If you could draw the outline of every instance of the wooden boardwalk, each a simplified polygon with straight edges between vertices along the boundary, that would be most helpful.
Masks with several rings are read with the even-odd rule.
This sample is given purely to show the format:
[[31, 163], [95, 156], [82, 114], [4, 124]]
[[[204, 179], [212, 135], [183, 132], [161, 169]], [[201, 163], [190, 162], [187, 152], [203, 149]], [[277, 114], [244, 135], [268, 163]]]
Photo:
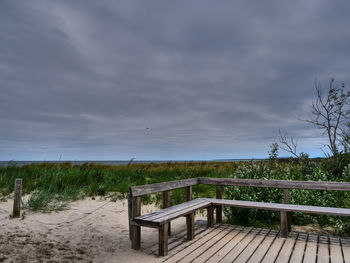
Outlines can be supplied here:
[[[196, 224], [196, 236], [194, 240], [190, 241], [186, 241], [186, 233], [183, 232], [169, 238], [169, 255], [165, 257], [163, 262], [196, 262], [201, 263], [208, 262], [212, 263], [217, 262], [248, 262], [253, 263], [262, 262], [266, 263], [279, 262], [315, 262], [350, 263], [350, 238], [343, 238], [320, 234], [297, 232], [291, 232], [288, 238], [281, 238], [278, 230], [262, 228], [257, 228], [227, 225], [221, 224], [217, 225], [213, 228], [207, 228], [201, 224]], [[149, 244], [149, 246], [142, 249], [144, 253], [157, 255], [158, 251], [158, 244]]]

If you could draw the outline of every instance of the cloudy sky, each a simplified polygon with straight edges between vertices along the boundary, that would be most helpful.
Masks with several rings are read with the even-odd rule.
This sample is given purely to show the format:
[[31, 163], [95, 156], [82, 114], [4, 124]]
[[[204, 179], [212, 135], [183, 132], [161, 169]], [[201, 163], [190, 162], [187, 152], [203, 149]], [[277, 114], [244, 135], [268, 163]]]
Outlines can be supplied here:
[[318, 0], [288, 1], [165, 1], [135, 0], [115, 1], [57, 1], [27, 1], [1, 0], [0, 5], [0, 160], [58, 160], [61, 154], [64, 160], [172, 159], [266, 158], [271, 143], [278, 140], [278, 130], [282, 129], [299, 139], [299, 151], [305, 151], [314, 156], [324, 156], [320, 148], [325, 141], [319, 129], [297, 119], [309, 117], [309, 105], [315, 98], [314, 82], [317, 78], [326, 87], [331, 77], [350, 86], [350, 2]]

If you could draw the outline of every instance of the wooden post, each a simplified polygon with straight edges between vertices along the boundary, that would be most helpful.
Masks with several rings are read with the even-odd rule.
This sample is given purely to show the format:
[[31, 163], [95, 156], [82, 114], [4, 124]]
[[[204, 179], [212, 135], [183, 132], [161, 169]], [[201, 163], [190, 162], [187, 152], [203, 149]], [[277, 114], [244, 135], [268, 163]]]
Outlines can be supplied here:
[[186, 201], [191, 201], [192, 199], [192, 186], [188, 186], [187, 188], [186, 186]]
[[[132, 248], [136, 250], [140, 249], [141, 243], [141, 227], [139, 226], [133, 225], [131, 226], [132, 244]], [[141, 215], [141, 197], [139, 196], [137, 197], [132, 197], [132, 218], [136, 217]]]
[[287, 238], [288, 236], [288, 229], [287, 212], [285, 211], [280, 211], [281, 222], [281, 226], [280, 230], [281, 232], [281, 236]]
[[213, 213], [213, 206], [209, 206], [207, 209], [207, 227], [213, 227], [214, 223], [213, 225], [214, 218]]
[[[170, 190], [168, 190], [163, 192], [163, 208], [167, 208], [171, 206], [171, 203]], [[171, 233], [171, 224], [169, 221], [168, 226], [168, 230], [167, 228], [168, 234], [169, 236]]]
[[130, 191], [127, 196], [128, 202], [128, 219], [129, 225], [128, 223], [129, 227], [129, 237], [131, 241], [132, 238], [132, 228], [130, 223], [132, 219], [132, 204], [131, 191]]
[[159, 256], [167, 256], [168, 252], [168, 224], [163, 224], [159, 229], [159, 243], [158, 241], [159, 249]]
[[[285, 204], [290, 204], [290, 194], [289, 189], [283, 189], [284, 201]], [[287, 218], [288, 230], [290, 233], [291, 229], [291, 212], [287, 212]]]
[[[216, 223], [222, 223], [222, 206], [216, 206]], [[216, 198], [218, 199], [222, 199], [222, 186], [217, 185], [216, 188]]]
[[186, 216], [187, 233], [187, 240], [192, 240], [194, 239], [195, 231], [195, 225], [194, 221], [195, 217], [195, 213], [193, 213]]
[[14, 217], [12, 218], [19, 218], [20, 216], [21, 203], [22, 185], [22, 179], [17, 179], [15, 180], [14, 195], [13, 212], [12, 216]]

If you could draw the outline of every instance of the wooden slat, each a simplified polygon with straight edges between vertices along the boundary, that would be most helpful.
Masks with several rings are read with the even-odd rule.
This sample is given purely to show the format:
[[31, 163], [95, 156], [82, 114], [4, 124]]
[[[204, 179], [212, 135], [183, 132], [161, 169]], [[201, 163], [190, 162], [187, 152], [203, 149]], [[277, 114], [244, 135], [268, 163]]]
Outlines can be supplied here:
[[350, 263], [350, 238], [341, 238], [340, 241], [341, 239], [341, 244], [344, 258], [344, 262], [346, 263]]
[[243, 227], [239, 226], [233, 226], [235, 227], [230, 227], [229, 232], [222, 238], [217, 242], [210, 247], [192, 262], [196, 263], [200, 263], [210, 261], [210, 260], [214, 255], [220, 251], [222, 247], [223, 247], [235, 237], [242, 231]]
[[350, 191], [350, 183], [346, 182], [330, 182], [308, 181], [299, 181], [277, 180], [272, 180], [250, 179], [223, 178], [216, 178], [202, 177], [198, 179], [200, 184], [218, 185], [227, 186], [239, 186], [262, 187], [274, 188], [299, 189], [322, 190], [329, 190]]
[[264, 240], [259, 246], [257, 249], [248, 261], [249, 263], [253, 263], [260, 262], [264, 257], [267, 253], [271, 245], [273, 244], [279, 233], [279, 231], [277, 230], [271, 230]]
[[156, 193], [185, 187], [196, 185], [198, 184], [198, 178], [193, 178], [189, 179], [181, 180], [167, 182], [151, 184], [147, 185], [135, 186], [130, 187], [130, 191], [133, 197]]
[[350, 209], [342, 208], [321, 207], [313, 206], [296, 205], [286, 204], [273, 203], [255, 202], [249, 201], [235, 200], [219, 199], [207, 198], [208, 201], [212, 202], [213, 205], [221, 205], [237, 207], [246, 208], [252, 208], [269, 210], [284, 211], [298, 212], [316, 214], [326, 214], [340, 216], [350, 216]]
[[307, 242], [303, 262], [307, 263], [310, 262], [316, 262], [317, 249], [318, 235], [316, 234], [308, 234]]
[[172, 256], [168, 258], [164, 261], [169, 263], [174, 262], [174, 263], [179, 261], [186, 257], [186, 256], [191, 254], [191, 253], [197, 249], [198, 249], [204, 245], [217, 235], [218, 235], [228, 227], [229, 226], [220, 226], [216, 228], [213, 228], [218, 231], [212, 231], [210, 232], [206, 235], [192, 243], [188, 246], [184, 248], [179, 247], [179, 248], [174, 250]]
[[199, 198], [194, 200], [193, 200], [189, 202], [183, 203], [176, 205], [173, 206], [168, 208], [156, 211], [155, 212], [143, 215], [140, 217], [137, 218], [139, 219], [148, 219], [156, 215], [167, 214], [165, 213], [171, 212], [175, 210], [180, 210], [187, 207], [203, 202], [204, 199]]
[[320, 235], [319, 237], [318, 244], [317, 259], [317, 263], [328, 263], [330, 262], [329, 257], [329, 239], [327, 235]]
[[270, 231], [270, 229], [262, 229], [257, 235], [248, 245], [236, 259], [234, 262], [238, 263], [242, 262], [246, 262], [250, 259], [252, 255], [256, 250], [261, 243], [269, 233]]
[[330, 254], [331, 262], [334, 263], [343, 263], [343, 257], [341, 248], [340, 239], [339, 237], [331, 236], [330, 237]]
[[251, 241], [255, 239], [255, 238], [261, 231], [261, 229], [253, 229], [250, 233], [243, 238], [237, 245], [226, 254], [224, 258], [219, 261], [222, 263], [229, 263], [233, 262], [240, 256], [242, 251], [249, 245]]
[[262, 263], [270, 263], [275, 261], [280, 251], [280, 250], [284, 243], [286, 239], [278, 236], [276, 238], [268, 249], [261, 262]]
[[277, 263], [282, 263], [289, 262], [289, 258], [290, 258], [293, 251], [294, 246], [296, 241], [296, 233], [291, 233], [290, 237], [286, 239], [284, 243], [278, 256], [275, 261]]
[[295, 246], [294, 247], [293, 252], [290, 259], [290, 263], [301, 263], [304, 256], [304, 254], [306, 246], [307, 237], [307, 233], [298, 233], [298, 235]]

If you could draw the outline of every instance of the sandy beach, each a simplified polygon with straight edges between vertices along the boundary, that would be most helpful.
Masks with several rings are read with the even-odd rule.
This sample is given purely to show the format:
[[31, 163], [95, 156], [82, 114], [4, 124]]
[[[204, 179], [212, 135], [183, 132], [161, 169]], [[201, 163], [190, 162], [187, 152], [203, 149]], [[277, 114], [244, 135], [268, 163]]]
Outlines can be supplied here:
[[[129, 238], [127, 210], [127, 199], [115, 202], [103, 199], [89, 199], [72, 202], [67, 210], [49, 213], [36, 213], [25, 210], [23, 218], [12, 220], [9, 216], [12, 210], [12, 200], [0, 203], [0, 262], [107, 262], [161, 262], [161, 258], [154, 257], [143, 252], [132, 250]], [[142, 228], [142, 247], [147, 247], [157, 242], [158, 235], [157, 230], [149, 228]], [[172, 229], [173, 233], [185, 230], [185, 218], [179, 218], [172, 223]], [[142, 209], [143, 213], [158, 210], [152, 205], [144, 205]]]

